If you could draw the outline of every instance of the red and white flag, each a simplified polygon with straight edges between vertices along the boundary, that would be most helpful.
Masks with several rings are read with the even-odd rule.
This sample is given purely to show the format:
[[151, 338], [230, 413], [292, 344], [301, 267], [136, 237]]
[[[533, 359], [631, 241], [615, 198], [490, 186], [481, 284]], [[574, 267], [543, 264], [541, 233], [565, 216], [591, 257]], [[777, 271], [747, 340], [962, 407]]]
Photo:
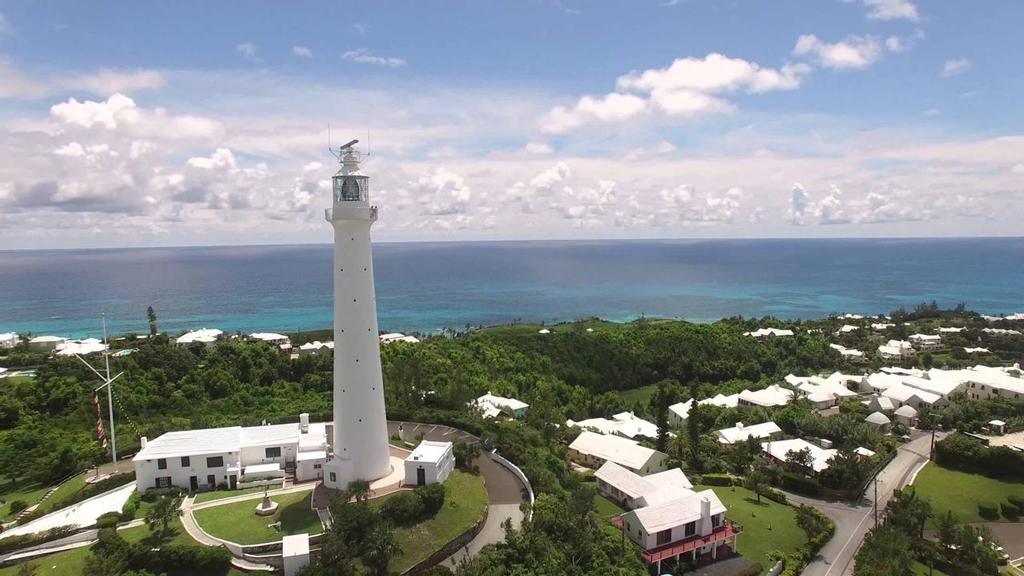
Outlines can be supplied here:
[[107, 445], [104, 428], [100, 411], [98, 396], [94, 394], [93, 402], [97, 418], [97, 423], [96, 430], [97, 438], [105, 449]]

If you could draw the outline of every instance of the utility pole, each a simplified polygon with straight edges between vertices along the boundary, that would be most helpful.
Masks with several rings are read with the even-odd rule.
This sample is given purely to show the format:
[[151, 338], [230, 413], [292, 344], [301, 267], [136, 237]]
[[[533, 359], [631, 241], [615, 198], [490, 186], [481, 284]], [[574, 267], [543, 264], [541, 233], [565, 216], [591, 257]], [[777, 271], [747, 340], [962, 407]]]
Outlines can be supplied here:
[[88, 367], [99, 378], [103, 381], [103, 384], [93, 390], [95, 394], [105, 387], [107, 388], [107, 392], [111, 445], [111, 449], [113, 472], [117, 474], [117, 460], [114, 415], [112, 403], [112, 383], [125, 372], [122, 372], [111, 378], [110, 374], [109, 351], [109, 346], [107, 342], [107, 333], [105, 319], [105, 315], [103, 321], [104, 345], [108, 347], [104, 351], [105, 365], [105, 375], [98, 371], [83, 358], [76, 354], [75, 357]]
[[874, 527], [877, 528], [878, 524], [878, 490], [877, 492], [878, 484], [877, 474], [874, 479], [874, 499], [873, 503], [874, 513]]

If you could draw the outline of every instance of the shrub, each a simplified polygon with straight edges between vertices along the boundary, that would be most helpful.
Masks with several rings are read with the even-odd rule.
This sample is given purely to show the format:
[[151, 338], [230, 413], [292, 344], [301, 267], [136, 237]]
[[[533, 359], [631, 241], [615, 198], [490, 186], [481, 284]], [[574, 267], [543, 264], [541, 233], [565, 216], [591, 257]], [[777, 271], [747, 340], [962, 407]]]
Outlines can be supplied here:
[[993, 505], [985, 504], [978, 504], [979, 515], [983, 518], [991, 520], [997, 519], [999, 515], [997, 507]]
[[135, 472], [128, 474], [117, 474], [91, 484], [86, 484], [82, 489], [70, 494], [48, 507], [51, 510], [56, 510], [67, 507], [74, 504], [134, 481], [135, 481]]
[[762, 496], [768, 499], [776, 502], [782, 504], [788, 504], [788, 499], [784, 493], [776, 489], [769, 488], [762, 492]]
[[701, 476], [701, 483], [712, 486], [733, 486], [733, 476], [726, 474], [705, 474]]
[[755, 562], [743, 570], [738, 573], [737, 576], [760, 576], [764, 574], [764, 570], [763, 566], [759, 563]]
[[19, 513], [27, 508], [28, 504], [22, 500], [12, 500], [9, 505], [11, 513], [15, 514]]
[[134, 519], [141, 501], [141, 494], [136, 490], [131, 493], [128, 499], [123, 506], [121, 512], [121, 519], [124, 521], [130, 521]]
[[1017, 506], [1009, 502], [1003, 502], [1001, 506], [1002, 515], [1006, 518], [1010, 520], [1014, 520], [1019, 517], [1021, 511]]
[[185, 492], [180, 488], [174, 487], [158, 489], [156, 488], [147, 489], [141, 496], [141, 500], [150, 503], [154, 503], [164, 496], [175, 497], [182, 495]]
[[120, 520], [120, 514], [116, 512], [109, 512], [104, 514], [103, 514], [97, 518], [96, 523], [97, 528], [101, 529], [108, 528], [115, 528]]
[[798, 493], [810, 495], [818, 495], [821, 491], [821, 485], [817, 480], [801, 475], [783, 471], [780, 475], [780, 482], [783, 488]]
[[432, 516], [438, 512], [443, 506], [445, 499], [445, 490], [442, 484], [438, 483], [423, 486], [416, 489], [415, 492], [420, 501], [423, 511], [426, 516]]
[[41, 517], [45, 514], [43, 511], [37, 508], [37, 509], [25, 513], [17, 520], [17, 525], [22, 525], [32, 521]]
[[380, 508], [380, 512], [382, 516], [397, 525], [407, 525], [412, 524], [419, 520], [424, 514], [424, 509], [423, 504], [419, 496], [415, 492], [405, 491], [397, 494], [388, 499]]
[[1019, 496], [1015, 495], [1008, 496], [1008, 501], [1015, 506], [1020, 510], [1024, 510], [1024, 497]]

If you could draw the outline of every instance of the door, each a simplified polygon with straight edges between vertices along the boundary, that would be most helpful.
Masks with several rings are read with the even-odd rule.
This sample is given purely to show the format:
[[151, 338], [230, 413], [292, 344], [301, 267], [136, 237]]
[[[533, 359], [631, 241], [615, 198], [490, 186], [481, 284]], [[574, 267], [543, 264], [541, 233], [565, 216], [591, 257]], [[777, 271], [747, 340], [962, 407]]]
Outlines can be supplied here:
[[209, 489], [213, 490], [216, 489], [216, 476], [217, 475], [211, 474], [207, 476], [207, 481]]
[[234, 490], [235, 489], [237, 488], [237, 476], [235, 475], [230, 475], [229, 478], [229, 483], [230, 489]]
[[196, 476], [191, 476], [190, 479], [190, 491], [194, 492], [198, 491], [199, 486], [198, 483], [198, 477]]
[[422, 486], [426, 484], [425, 471], [423, 468], [417, 468], [417, 485]]

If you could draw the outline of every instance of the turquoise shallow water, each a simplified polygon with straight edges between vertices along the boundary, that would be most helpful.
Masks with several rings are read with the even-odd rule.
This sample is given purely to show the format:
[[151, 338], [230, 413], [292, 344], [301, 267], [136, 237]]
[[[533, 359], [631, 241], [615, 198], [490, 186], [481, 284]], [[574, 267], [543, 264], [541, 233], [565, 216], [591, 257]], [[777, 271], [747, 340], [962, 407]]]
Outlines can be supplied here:
[[[432, 332], [442, 327], [503, 323], [516, 319], [552, 322], [593, 315], [626, 321], [641, 314], [708, 321], [733, 315], [817, 318], [832, 312], [879, 313], [927, 300], [950, 306], [960, 302], [986, 313], [1024, 312], [1024, 238], [998, 239], [771, 240], [416, 243], [374, 245], [379, 321], [385, 330]], [[146, 332], [146, 306], [154, 306], [162, 329], [173, 332], [206, 326], [232, 331], [272, 330], [279, 331], [330, 327], [332, 246], [331, 245], [227, 247], [0, 252], [0, 330], [80, 336], [99, 334], [101, 313], [105, 313], [113, 332]]]

